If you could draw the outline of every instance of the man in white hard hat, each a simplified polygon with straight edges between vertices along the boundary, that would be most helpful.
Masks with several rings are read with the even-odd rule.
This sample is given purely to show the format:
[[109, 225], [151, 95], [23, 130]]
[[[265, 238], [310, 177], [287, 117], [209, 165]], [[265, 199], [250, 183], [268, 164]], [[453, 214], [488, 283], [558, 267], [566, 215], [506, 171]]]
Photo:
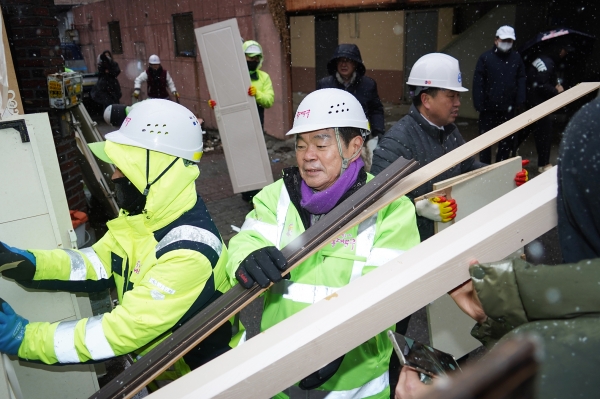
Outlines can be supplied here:
[[[493, 48], [485, 52], [479, 57], [473, 77], [473, 105], [479, 113], [479, 133], [482, 134], [498, 126], [514, 117], [517, 111], [522, 111], [526, 101], [526, 76], [525, 67], [521, 57], [513, 48], [516, 37], [514, 29], [509, 26], [502, 26], [497, 30]], [[504, 139], [499, 142], [496, 157], [496, 163], [509, 158], [517, 149], [516, 134]], [[480, 151], [480, 161], [487, 164], [492, 164], [492, 152], [491, 147]]]
[[[230, 289], [231, 285], [226, 275], [227, 249], [204, 203], [196, 191], [196, 180], [199, 174], [198, 165], [203, 151], [201, 123], [190, 110], [171, 101], [157, 99], [144, 101], [133, 107], [118, 131], [106, 134], [106, 142], [89, 144], [97, 158], [116, 166], [113, 178], [120, 215], [107, 223], [108, 231], [93, 247], [83, 249], [21, 250], [0, 242], [0, 273], [27, 287], [41, 289], [93, 292], [115, 287], [120, 304], [109, 312], [89, 318], [55, 323], [29, 322], [0, 301], [0, 351], [26, 360], [54, 364], [96, 362], [130, 353], [142, 356], [163, 340], [205, 306]], [[227, 350], [241, 336], [232, 337], [235, 325], [227, 323], [174, 365], [160, 380], [171, 380], [209, 361]]]
[[[377, 175], [399, 157], [418, 160], [420, 168], [460, 146], [465, 142], [454, 122], [457, 118], [460, 106], [460, 93], [468, 91], [462, 84], [462, 77], [457, 59], [443, 53], [431, 53], [422, 57], [414, 64], [407, 83], [411, 88], [413, 103], [408, 114], [395, 124], [383, 137], [374, 151], [372, 173]], [[454, 200], [447, 200], [443, 196], [416, 202], [417, 222], [422, 241], [434, 235], [434, 221], [448, 222], [455, 218], [457, 206]], [[433, 191], [433, 183], [451, 178], [487, 165], [472, 157], [451, 168], [409, 193], [408, 197], [413, 199]], [[521, 184], [526, 180], [526, 176], [521, 176], [516, 184]]]
[[[350, 282], [401, 254], [419, 242], [415, 219], [414, 207], [408, 198], [402, 197], [379, 211], [377, 215], [342, 233], [328, 245], [308, 258], [289, 273], [289, 279], [282, 279], [288, 264], [279, 250], [295, 239], [322, 216], [328, 213], [373, 177], [364, 170], [364, 164], [360, 156], [365, 137], [369, 134], [369, 124], [360, 102], [351, 94], [343, 90], [330, 88], [313, 91], [301, 102], [295, 115], [293, 128], [286, 134], [295, 136], [297, 167], [284, 169], [283, 178], [265, 187], [253, 198], [254, 210], [248, 214], [240, 232], [230, 240], [230, 257], [227, 270], [233, 282], [237, 281], [246, 288], [250, 288], [256, 283], [263, 287], [276, 283], [265, 295], [261, 327], [263, 331], [333, 293]], [[319, 390], [309, 397], [348, 397], [390, 398], [388, 365], [392, 347], [384, 332], [380, 333], [326, 366], [303, 379], [298, 384], [279, 394], [277, 398], [305, 398], [308, 394], [302, 390]]]
[[139, 98], [142, 83], [147, 81], [147, 92], [148, 98], [169, 99], [169, 93], [167, 87], [178, 103], [180, 96], [177, 91], [171, 76], [167, 70], [162, 68], [160, 58], [154, 54], [149, 57], [149, 65], [148, 69], [140, 74], [134, 81], [134, 91], [133, 95], [135, 98]]

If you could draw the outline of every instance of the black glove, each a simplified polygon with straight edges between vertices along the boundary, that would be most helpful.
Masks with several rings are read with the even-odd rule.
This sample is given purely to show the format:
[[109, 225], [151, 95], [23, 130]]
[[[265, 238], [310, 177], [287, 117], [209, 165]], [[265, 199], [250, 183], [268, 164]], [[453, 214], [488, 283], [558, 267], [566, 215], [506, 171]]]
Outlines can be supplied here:
[[27, 251], [11, 247], [4, 243], [0, 242], [0, 273], [7, 277], [17, 280], [32, 280], [35, 274], [36, 268], [36, 260], [34, 255]]
[[273, 245], [268, 247], [264, 247], [254, 251], [245, 258], [240, 264], [235, 274], [238, 281], [244, 288], [248, 289], [252, 287], [255, 281], [262, 289], [268, 287], [272, 282], [275, 283], [282, 280], [281, 272], [287, 270], [287, 261], [283, 254]]
[[304, 390], [310, 390], [318, 388], [328, 380], [336, 373], [340, 366], [343, 360], [345, 355], [342, 356], [313, 373], [303, 379], [299, 383], [299, 387]]

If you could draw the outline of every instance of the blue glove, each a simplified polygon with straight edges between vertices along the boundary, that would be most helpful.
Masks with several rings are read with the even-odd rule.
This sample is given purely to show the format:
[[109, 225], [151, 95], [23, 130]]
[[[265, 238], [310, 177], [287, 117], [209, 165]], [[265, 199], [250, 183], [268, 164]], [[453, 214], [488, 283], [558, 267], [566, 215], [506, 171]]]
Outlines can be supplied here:
[[1, 309], [0, 314], [0, 352], [12, 355], [17, 355], [25, 334], [25, 328], [29, 321], [18, 315], [17, 315], [9, 304], [0, 298]]
[[12, 247], [4, 243], [0, 242], [0, 271], [4, 276], [18, 280], [32, 280], [35, 274], [36, 268], [36, 261], [35, 257], [31, 252]]

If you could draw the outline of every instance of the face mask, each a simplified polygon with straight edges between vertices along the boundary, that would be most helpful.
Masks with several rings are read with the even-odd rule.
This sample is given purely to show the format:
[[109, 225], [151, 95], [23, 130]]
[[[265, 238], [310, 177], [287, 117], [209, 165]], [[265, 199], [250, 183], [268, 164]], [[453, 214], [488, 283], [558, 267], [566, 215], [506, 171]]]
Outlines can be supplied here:
[[131, 181], [126, 177], [122, 177], [113, 180], [115, 187], [117, 205], [121, 208], [129, 212], [130, 217], [141, 213], [145, 206], [147, 197], [143, 195]]
[[505, 42], [500, 41], [497, 46], [499, 50], [503, 52], [507, 52], [510, 51], [513, 45], [513, 43]]
[[257, 68], [259, 64], [259, 62], [257, 61], [247, 61], [247, 64], [249, 71], [255, 71]]

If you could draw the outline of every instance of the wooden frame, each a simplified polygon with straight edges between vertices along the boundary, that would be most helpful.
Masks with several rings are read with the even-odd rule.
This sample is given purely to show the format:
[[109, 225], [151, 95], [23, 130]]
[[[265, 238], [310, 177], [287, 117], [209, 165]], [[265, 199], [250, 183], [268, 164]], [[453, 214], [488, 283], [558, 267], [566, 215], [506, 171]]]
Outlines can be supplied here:
[[555, 167], [456, 224], [345, 287], [323, 300], [287, 319], [193, 372], [159, 390], [150, 396], [154, 399], [180, 397], [209, 398], [224, 398], [245, 397], [250, 391], [253, 397], [270, 397], [397, 322], [468, 279], [468, 265], [471, 260], [490, 261], [501, 259], [557, 225], [556, 202], [557, 187]]

